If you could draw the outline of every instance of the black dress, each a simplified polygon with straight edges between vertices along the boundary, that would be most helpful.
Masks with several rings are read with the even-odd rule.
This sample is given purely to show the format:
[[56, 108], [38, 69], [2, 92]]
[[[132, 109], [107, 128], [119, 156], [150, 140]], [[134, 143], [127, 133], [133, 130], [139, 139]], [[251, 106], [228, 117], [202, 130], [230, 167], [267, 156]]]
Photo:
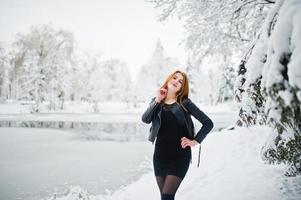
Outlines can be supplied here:
[[164, 104], [162, 108], [161, 115], [161, 123], [160, 127], [155, 144], [155, 148], [153, 156], [153, 163], [155, 176], [176, 175], [182, 179], [184, 178], [189, 167], [191, 159], [191, 147], [189, 146], [184, 149], [182, 148], [180, 139], [183, 137], [189, 138], [188, 130], [182, 126], [174, 115], [170, 110], [171, 106], [175, 106], [176, 102], [172, 104]]

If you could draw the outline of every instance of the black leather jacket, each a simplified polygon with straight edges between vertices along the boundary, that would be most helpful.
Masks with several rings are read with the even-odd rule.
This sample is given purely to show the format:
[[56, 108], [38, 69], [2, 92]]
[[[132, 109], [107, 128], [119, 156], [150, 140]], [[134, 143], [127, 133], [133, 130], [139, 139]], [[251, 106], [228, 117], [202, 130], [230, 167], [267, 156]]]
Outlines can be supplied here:
[[[214, 125], [212, 120], [192, 102], [190, 98], [187, 98], [182, 102], [184, 107], [189, 111], [187, 112], [179, 105], [173, 106], [171, 110], [173, 112], [180, 123], [187, 127], [190, 138], [196, 140], [200, 144], [212, 129]], [[161, 121], [161, 112], [162, 108], [161, 104], [155, 101], [155, 96], [150, 100], [149, 106], [142, 116], [142, 121], [147, 124], [152, 123], [149, 135], [148, 140], [154, 143], [160, 127]], [[191, 118], [192, 114], [198, 121], [202, 123], [202, 128], [195, 135], [195, 130], [193, 122]], [[199, 152], [199, 158], [200, 156], [200, 150]], [[200, 148], [201, 150], [201, 145]], [[199, 161], [198, 164], [199, 166]]]

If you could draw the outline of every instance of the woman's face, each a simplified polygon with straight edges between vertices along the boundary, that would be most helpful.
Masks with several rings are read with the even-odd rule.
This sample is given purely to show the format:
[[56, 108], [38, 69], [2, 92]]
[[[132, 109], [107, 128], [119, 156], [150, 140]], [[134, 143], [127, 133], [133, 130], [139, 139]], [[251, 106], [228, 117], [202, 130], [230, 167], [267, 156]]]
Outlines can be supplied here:
[[184, 79], [184, 78], [181, 73], [175, 73], [172, 78], [168, 83], [168, 90], [170, 90], [176, 93], [177, 92], [181, 89]]

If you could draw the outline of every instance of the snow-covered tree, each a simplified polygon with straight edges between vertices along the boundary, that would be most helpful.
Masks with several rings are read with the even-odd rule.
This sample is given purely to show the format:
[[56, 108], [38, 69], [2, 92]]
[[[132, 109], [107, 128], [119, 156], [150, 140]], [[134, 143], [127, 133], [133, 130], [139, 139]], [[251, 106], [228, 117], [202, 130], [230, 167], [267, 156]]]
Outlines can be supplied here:
[[156, 91], [162, 84], [165, 78], [172, 70], [176, 68], [180, 68], [179, 63], [175, 58], [167, 57], [165, 54], [164, 49], [159, 39], [155, 48], [148, 62], [142, 66], [135, 81], [133, 90], [134, 94], [133, 93], [134, 98], [138, 101], [145, 101], [154, 95]]
[[[99, 55], [94, 55], [86, 54], [76, 59], [74, 69], [75, 69], [74, 74], [75, 79], [73, 79], [72, 84], [72, 98], [74, 101], [87, 102], [91, 104], [92, 104], [94, 112], [98, 112], [98, 99], [97, 92], [99, 88], [97, 81], [102, 80], [98, 73], [97, 74], [99, 67], [100, 69], [103, 61], [101, 56]], [[95, 77], [96, 79], [93, 78]]]
[[74, 47], [74, 41], [73, 36], [71, 33], [61, 30], [56, 30], [49, 25], [43, 25], [39, 26], [35, 26], [31, 27], [30, 32], [26, 34], [19, 34], [14, 44], [13, 58], [10, 60], [13, 67], [13, 77], [15, 93], [15, 98], [18, 99], [34, 100], [36, 104], [33, 111], [38, 112], [40, 108], [40, 104], [47, 101], [50, 109], [57, 109], [57, 107], [61, 107], [67, 91], [70, 90], [69, 78], [68, 76], [72, 70], [72, 59]]
[[241, 101], [240, 118], [241, 122], [247, 125], [267, 123], [275, 128], [271, 137], [263, 149], [264, 158], [271, 162], [283, 162], [288, 163], [290, 167], [287, 172], [289, 175], [301, 173], [301, 110], [300, 106], [301, 98], [301, 77], [300, 63], [301, 51], [301, 27], [298, 20], [301, 15], [301, 2], [297, 0], [279, 0], [270, 11], [263, 26], [259, 36], [255, 44], [242, 63], [240, 69], [242, 73], [237, 82], [237, 88], [236, 92], [237, 96]]
[[10, 71], [9, 58], [4, 48], [0, 42], [0, 103], [1, 101], [3, 102], [8, 99], [10, 98], [10, 86], [11, 88], [10, 79]]
[[[229, 65], [233, 61], [233, 56], [242, 57], [249, 47], [250, 45], [250, 41], [257, 37], [257, 34], [264, 20], [268, 10], [275, 2], [268, 0], [241, 1], [233, 0], [210, 1], [204, 0], [171, 0], [167, 1], [161, 0], [146, 0], [153, 4], [155, 8], [161, 10], [161, 14], [159, 16], [159, 21], [163, 21], [175, 15], [184, 22], [186, 33], [185, 42], [186, 40], [186, 46], [190, 54], [195, 66], [202, 68], [204, 65], [204, 60], [211, 57], [224, 57], [224, 65], [230, 70], [234, 67]], [[221, 101], [222, 97], [218, 98], [226, 90], [224, 83], [216, 87], [216, 83], [211, 83], [212, 87], [212, 90], [210, 94], [212, 102]], [[218, 70], [216, 74], [209, 75], [210, 79], [217, 81], [217, 78], [221, 79], [225, 84], [227, 81], [224, 76], [216, 77], [220, 74]], [[199, 70], [200, 79], [202, 80], [201, 70]]]
[[129, 70], [125, 62], [118, 59], [110, 59], [104, 61], [101, 66], [94, 75], [93, 79], [95, 82], [95, 91], [97, 91], [97, 97], [98, 101], [128, 101], [128, 95], [131, 85], [131, 78]]
[[217, 102], [223, 102], [233, 100], [234, 90], [235, 74], [234, 70], [231, 64], [233, 63], [226, 62], [226, 58], [224, 56], [224, 60], [220, 66], [221, 75], [218, 81], [217, 93]]
[[190, 89], [189, 94], [194, 100], [198, 96], [198, 92], [197, 88], [198, 84], [199, 81], [197, 80], [199, 73], [199, 67], [195, 66], [194, 66], [193, 62], [190, 57], [187, 58], [186, 71], [187, 75], [189, 79], [189, 85]]
[[154, 7], [161, 10], [161, 14], [159, 16], [159, 21], [164, 21], [169, 17], [175, 15], [185, 22], [185, 28], [187, 32], [185, 40], [187, 48], [193, 52], [193, 57], [200, 62], [208, 56], [213, 55], [222, 55], [227, 57], [231, 57], [233, 53], [242, 55], [246, 48], [256, 35], [257, 31], [259, 30], [266, 15], [268, 9], [275, 1], [267, 0], [239, 1], [235, 0], [222, 0], [218, 1], [198, 0], [146, 0], [152, 3]]
[[99, 112], [98, 103], [107, 101], [114, 102], [128, 102], [131, 85], [132, 84], [131, 79], [130, 73], [126, 63], [118, 59], [114, 59], [104, 60], [99, 56], [94, 56], [88, 55], [81, 59], [79, 66], [80, 67], [77, 73], [80, 80], [76, 81], [74, 85], [78, 92], [74, 91], [75, 96], [81, 100], [86, 101], [92, 104], [93, 108], [93, 112]]
[[189, 81], [190, 93], [191, 98], [198, 102], [211, 102], [210, 95], [213, 91], [211, 89], [210, 84], [210, 80], [206, 71], [202, 69], [198, 62], [197, 62], [190, 56], [189, 55], [187, 59], [186, 70]]

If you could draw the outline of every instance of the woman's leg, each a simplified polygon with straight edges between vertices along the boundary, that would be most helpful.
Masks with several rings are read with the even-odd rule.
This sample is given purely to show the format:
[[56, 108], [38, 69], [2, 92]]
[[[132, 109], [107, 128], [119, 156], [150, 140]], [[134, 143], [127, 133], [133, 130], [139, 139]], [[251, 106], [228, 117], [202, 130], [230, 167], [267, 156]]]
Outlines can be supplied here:
[[161, 195], [162, 193], [162, 191], [164, 183], [166, 176], [156, 176], [157, 185], [158, 185]]
[[165, 181], [162, 189], [161, 196], [161, 200], [174, 200], [175, 194], [180, 185], [182, 181], [183, 180], [179, 177], [174, 175], [167, 175], [165, 179]]

